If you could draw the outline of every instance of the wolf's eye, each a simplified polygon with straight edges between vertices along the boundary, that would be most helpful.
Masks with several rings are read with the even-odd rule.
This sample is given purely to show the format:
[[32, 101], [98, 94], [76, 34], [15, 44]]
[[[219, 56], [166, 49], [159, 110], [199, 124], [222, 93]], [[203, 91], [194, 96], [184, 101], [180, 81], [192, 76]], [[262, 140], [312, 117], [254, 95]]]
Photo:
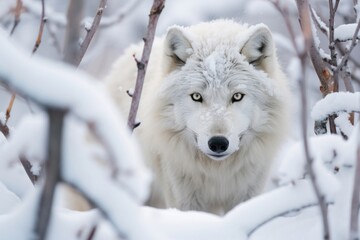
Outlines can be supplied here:
[[203, 100], [201, 94], [197, 92], [193, 93], [190, 95], [193, 101], [199, 102], [203, 102], [201, 101]]
[[235, 93], [232, 97], [232, 103], [241, 101], [245, 95], [246, 94], [243, 94], [239, 92]]

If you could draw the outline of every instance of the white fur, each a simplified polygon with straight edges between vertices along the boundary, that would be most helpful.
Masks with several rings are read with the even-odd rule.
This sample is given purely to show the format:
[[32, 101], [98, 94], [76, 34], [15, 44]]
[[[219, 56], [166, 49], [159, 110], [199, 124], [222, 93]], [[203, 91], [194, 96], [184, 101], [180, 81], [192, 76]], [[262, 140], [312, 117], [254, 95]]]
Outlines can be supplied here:
[[[156, 177], [154, 188], [155, 197], [162, 193], [167, 207], [174, 207], [184, 210], [199, 210], [221, 214], [225, 213], [239, 203], [253, 197], [261, 192], [268, 177], [274, 156], [287, 130], [288, 114], [287, 104], [289, 100], [286, 80], [279, 67], [270, 31], [264, 24], [249, 27], [229, 20], [218, 20], [184, 28], [176, 26], [169, 29], [166, 37], [155, 40], [147, 72], [138, 115], [141, 125], [134, 131], [139, 140], [148, 163], [155, 173]], [[125, 91], [134, 88], [137, 68], [132, 55], [140, 57], [142, 46], [131, 46], [116, 63], [106, 82], [109, 90], [123, 112], [127, 116], [131, 99]], [[208, 142], [212, 136], [224, 136], [229, 142], [228, 148], [218, 156], [210, 156], [215, 153], [210, 150]], [[201, 93], [204, 102], [195, 102], [189, 95], [195, 92]], [[241, 101], [231, 103], [232, 95], [237, 92], [245, 94]]]

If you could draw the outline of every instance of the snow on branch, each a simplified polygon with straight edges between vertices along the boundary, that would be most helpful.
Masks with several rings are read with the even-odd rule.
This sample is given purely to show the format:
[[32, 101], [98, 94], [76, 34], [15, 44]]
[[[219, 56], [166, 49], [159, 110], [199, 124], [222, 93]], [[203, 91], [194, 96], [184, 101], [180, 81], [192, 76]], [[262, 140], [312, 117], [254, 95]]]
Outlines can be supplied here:
[[315, 120], [321, 120], [325, 119], [330, 115], [342, 112], [360, 112], [360, 92], [351, 93], [349, 92], [335, 92], [337, 93], [332, 93], [328, 95], [323, 99], [317, 102], [313, 108], [311, 113], [311, 117]]
[[[127, 136], [127, 131], [118, 124], [122, 121], [119, 116], [113, 103], [107, 95], [102, 85], [98, 84], [87, 75], [78, 71], [74, 74], [74, 69], [64, 64], [53, 63], [41, 58], [34, 57], [30, 59], [11, 44], [3, 32], [0, 32], [1, 50], [2, 56], [0, 60], [0, 75], [1, 83], [22, 95], [30, 98], [41, 106], [67, 109], [74, 115], [91, 125], [95, 133], [105, 145], [112, 159], [119, 164], [118, 174], [124, 178], [124, 173], [131, 173], [127, 178], [128, 182], [134, 181], [134, 189], [143, 189], [144, 181], [147, 182], [148, 176], [142, 165], [139, 161], [138, 155], [132, 156], [126, 152], [135, 152], [132, 146], [130, 149], [121, 146], [124, 141], [123, 136]], [[140, 194], [142, 200], [145, 194], [140, 191], [136, 191]], [[20, 66], [16, 69], [12, 66]]]
[[[335, 28], [334, 33], [334, 37], [335, 41], [345, 42], [346, 41], [352, 40], [356, 31], [357, 27], [360, 24], [356, 23], [351, 23], [349, 24], [343, 24]], [[360, 39], [360, 33], [356, 32], [359, 34], [355, 35], [355, 38]]]

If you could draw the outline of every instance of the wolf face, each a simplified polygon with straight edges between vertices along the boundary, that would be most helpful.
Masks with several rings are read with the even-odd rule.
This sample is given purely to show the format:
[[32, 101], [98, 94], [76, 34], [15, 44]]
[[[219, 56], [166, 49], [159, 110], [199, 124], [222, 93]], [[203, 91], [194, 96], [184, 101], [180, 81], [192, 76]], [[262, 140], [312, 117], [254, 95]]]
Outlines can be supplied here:
[[197, 39], [195, 35], [191, 36], [178, 27], [171, 28], [168, 32], [165, 42], [165, 57], [170, 58], [168, 68], [168, 74], [164, 82], [161, 92], [164, 102], [169, 102], [168, 109], [173, 115], [170, 124], [175, 131], [182, 134], [184, 138], [203, 153], [213, 160], [219, 161], [223, 160], [245, 146], [246, 140], [258, 132], [267, 131], [272, 108], [274, 95], [272, 81], [268, 73], [274, 58], [274, 48], [270, 32], [265, 26], [259, 25], [248, 29], [246, 33], [237, 34], [233, 31], [222, 36], [207, 36], [201, 35], [203, 39]]

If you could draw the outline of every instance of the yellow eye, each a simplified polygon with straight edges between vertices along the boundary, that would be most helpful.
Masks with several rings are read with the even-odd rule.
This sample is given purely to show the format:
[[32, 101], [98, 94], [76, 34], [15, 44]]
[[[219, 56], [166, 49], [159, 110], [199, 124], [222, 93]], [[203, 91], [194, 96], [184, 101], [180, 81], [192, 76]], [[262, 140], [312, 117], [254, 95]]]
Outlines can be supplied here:
[[241, 101], [245, 95], [246, 94], [243, 94], [239, 92], [235, 93], [232, 97], [232, 103]]
[[193, 101], [199, 102], [203, 102], [201, 101], [203, 100], [201, 94], [197, 92], [193, 93], [190, 95]]

